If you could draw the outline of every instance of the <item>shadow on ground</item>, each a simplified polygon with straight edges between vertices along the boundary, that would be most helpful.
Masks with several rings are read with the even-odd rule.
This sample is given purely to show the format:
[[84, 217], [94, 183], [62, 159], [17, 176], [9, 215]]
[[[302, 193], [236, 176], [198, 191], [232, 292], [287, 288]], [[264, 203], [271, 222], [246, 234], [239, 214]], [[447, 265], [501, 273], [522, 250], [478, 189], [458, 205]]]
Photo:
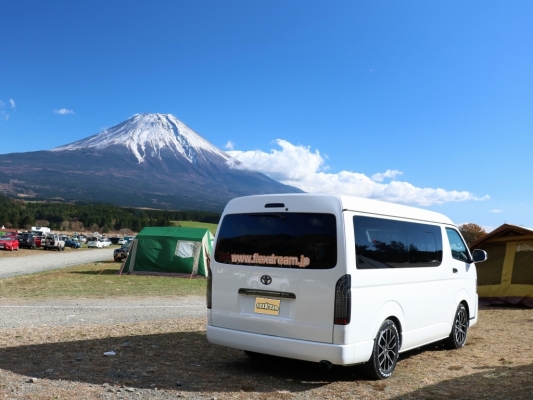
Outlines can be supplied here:
[[[120, 337], [29, 345], [0, 349], [0, 369], [8, 370], [23, 376], [100, 384], [122, 385], [142, 389], [154, 384], [160, 389], [181, 390], [196, 392], [268, 392], [285, 391], [296, 393], [322, 387], [333, 382], [346, 382], [354, 384], [353, 391], [360, 383], [367, 383], [360, 367], [335, 367], [327, 373], [322, 372], [315, 363], [272, 357], [254, 360], [245, 355], [242, 351], [209, 344], [204, 332], [179, 332], [173, 333]], [[403, 399], [412, 398], [502, 398], [525, 399], [533, 398], [533, 364], [525, 366], [479, 366], [478, 373], [426, 386], [398, 397]], [[418, 352], [410, 352], [402, 355], [398, 368], [402, 368], [401, 361]], [[424, 347], [419, 351], [441, 351], [434, 347]], [[115, 351], [116, 356], [104, 357], [104, 352]], [[378, 388], [385, 383], [371, 383]]]
[[72, 274], [93, 275], [115, 275], [119, 274], [120, 264], [119, 267], [114, 269], [93, 270], [79, 271], [74, 271], [68, 272]]
[[440, 382], [436, 384], [425, 386], [414, 391], [392, 398], [397, 400], [414, 399], [506, 399], [522, 400], [533, 399], [533, 364], [518, 366], [480, 366], [476, 368], [480, 372]]
[[[97, 384], [107, 383], [147, 389], [153, 382], [160, 389], [174, 389], [217, 392], [289, 390], [293, 392], [307, 390], [336, 381], [350, 381], [365, 380], [356, 368], [334, 367], [328, 374], [320, 371], [317, 364], [268, 356], [259, 361], [251, 359], [241, 351], [208, 344], [204, 332], [180, 332], [174, 333], [110, 338], [30, 345], [0, 349], [0, 368], [30, 377], [67, 380]], [[112, 350], [116, 352], [116, 356], [106, 357], [102, 354]], [[177, 387], [176, 382], [180, 382], [181, 386]]]
[[117, 275], [119, 272], [121, 266], [120, 262], [111, 261], [107, 260], [108, 261], [101, 261], [94, 264], [100, 267], [100, 268], [91, 269], [87, 270], [79, 270], [69, 271], [70, 274], [94, 275]]

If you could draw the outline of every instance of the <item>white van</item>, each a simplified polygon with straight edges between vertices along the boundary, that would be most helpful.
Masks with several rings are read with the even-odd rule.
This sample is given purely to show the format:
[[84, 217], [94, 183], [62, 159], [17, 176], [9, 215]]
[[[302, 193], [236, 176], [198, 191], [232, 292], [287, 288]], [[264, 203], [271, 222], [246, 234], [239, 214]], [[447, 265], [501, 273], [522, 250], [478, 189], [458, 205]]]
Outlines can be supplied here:
[[487, 253], [481, 250], [474, 251], [472, 256], [453, 222], [443, 215], [422, 209], [361, 198], [316, 194], [284, 194], [243, 197], [231, 200], [224, 210], [215, 239], [216, 245], [210, 265], [207, 295], [207, 339], [213, 343], [243, 350], [249, 355], [266, 354], [316, 362], [326, 370], [333, 365], [351, 365], [365, 363], [369, 376], [382, 380], [392, 374], [400, 353], [445, 338], [453, 349], [464, 347], [468, 328], [478, 321], [478, 305], [476, 271], [474, 263], [484, 261]]

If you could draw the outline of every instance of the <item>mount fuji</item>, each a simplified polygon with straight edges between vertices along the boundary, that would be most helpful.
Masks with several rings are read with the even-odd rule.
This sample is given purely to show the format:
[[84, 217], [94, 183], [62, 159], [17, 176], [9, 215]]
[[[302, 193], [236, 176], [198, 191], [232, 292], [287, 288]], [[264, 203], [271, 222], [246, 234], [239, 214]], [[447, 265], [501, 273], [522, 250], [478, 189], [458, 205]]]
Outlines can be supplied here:
[[221, 211], [227, 201], [234, 197], [255, 194], [280, 193], [296, 193], [302, 190], [280, 183], [258, 172], [245, 171], [237, 168], [240, 163], [202, 137], [171, 114], [137, 114], [120, 124], [84, 139], [49, 150], [23, 153], [0, 154], [0, 193], [27, 199], [53, 199], [67, 201], [103, 202], [126, 206], [171, 209], [192, 209], [212, 211]]

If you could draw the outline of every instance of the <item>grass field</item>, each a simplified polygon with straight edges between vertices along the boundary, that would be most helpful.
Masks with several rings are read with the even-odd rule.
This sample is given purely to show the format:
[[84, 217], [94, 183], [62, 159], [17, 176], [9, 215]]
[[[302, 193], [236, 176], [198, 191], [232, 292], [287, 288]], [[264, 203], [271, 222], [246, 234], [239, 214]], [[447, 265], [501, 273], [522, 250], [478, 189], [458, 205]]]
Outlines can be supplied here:
[[142, 297], [147, 296], [155, 297], [185, 295], [205, 295], [206, 285], [206, 279], [194, 279], [152, 276], [124, 275], [117, 275], [121, 264], [110, 261], [80, 265], [73, 267], [15, 277], [0, 280], [0, 299], [19, 299], [78, 298]]
[[215, 235], [218, 224], [207, 223], [192, 221], [172, 221], [174, 225], [178, 226], [178, 224], [183, 227], [204, 228], [209, 229], [212, 234]]

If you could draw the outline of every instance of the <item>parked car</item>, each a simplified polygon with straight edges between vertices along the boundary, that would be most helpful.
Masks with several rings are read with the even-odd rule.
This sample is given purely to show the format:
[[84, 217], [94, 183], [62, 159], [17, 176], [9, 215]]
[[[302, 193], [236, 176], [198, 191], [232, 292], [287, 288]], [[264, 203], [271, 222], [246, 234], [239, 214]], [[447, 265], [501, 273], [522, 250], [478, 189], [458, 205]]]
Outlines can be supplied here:
[[115, 261], [120, 261], [124, 259], [128, 256], [130, 248], [130, 243], [128, 243], [121, 246], [121, 247], [114, 250], [113, 255]]
[[82, 243], [87, 243], [87, 237], [84, 235], [78, 235], [78, 237], [77, 237], [79, 242]]
[[65, 242], [61, 239], [59, 235], [49, 234], [43, 238], [42, 242], [44, 250], [51, 250], [64, 251], [65, 247]]
[[127, 242], [132, 242], [135, 238], [135, 236], [124, 236], [124, 240]]
[[100, 238], [94, 237], [88, 237], [87, 242], [87, 247], [92, 248], [100, 248], [104, 247], [102, 241], [98, 239]]
[[37, 247], [42, 247], [43, 236], [32, 234], [34, 235], [34, 239]]
[[87, 246], [90, 248], [102, 248], [107, 247], [111, 245], [111, 241], [107, 238], [99, 237], [90, 237], [87, 242]]
[[124, 238], [119, 238], [118, 242], [117, 243], [118, 245], [122, 245], [126, 244], [126, 242]]
[[15, 250], [19, 250], [19, 242], [17, 238], [17, 236], [0, 236], [0, 250], [8, 250], [12, 251]]
[[75, 241], [71, 239], [67, 239], [66, 241], [65, 239], [65, 247], [68, 247], [72, 249], [76, 249], [81, 247], [81, 245], [80, 243]]
[[38, 247], [35, 238], [32, 233], [25, 232], [18, 235], [17, 238], [19, 242], [19, 247], [22, 248], [30, 248], [35, 249]]

